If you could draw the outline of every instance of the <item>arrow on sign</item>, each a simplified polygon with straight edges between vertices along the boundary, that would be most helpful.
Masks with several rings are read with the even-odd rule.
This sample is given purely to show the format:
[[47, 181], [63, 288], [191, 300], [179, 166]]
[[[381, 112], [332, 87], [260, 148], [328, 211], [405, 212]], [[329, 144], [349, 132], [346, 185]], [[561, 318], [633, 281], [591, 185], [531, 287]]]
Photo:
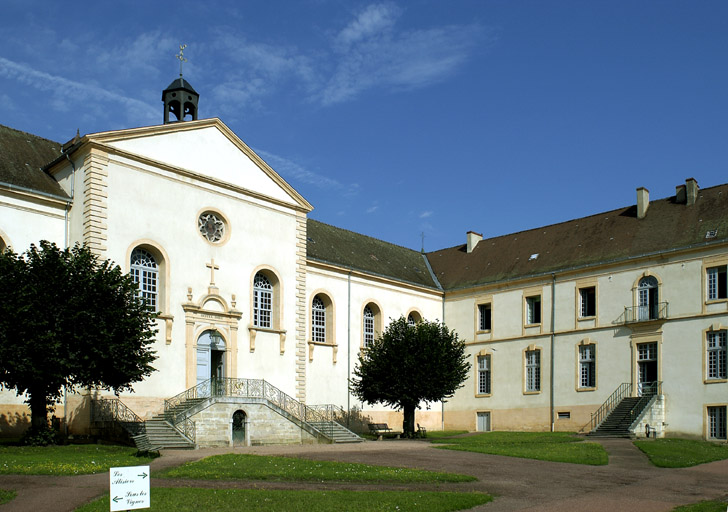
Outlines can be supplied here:
[[141, 473], [143, 474], [136, 475], [142, 477], [142, 479], [146, 478], [148, 475], [145, 473]]
[[119, 501], [123, 500], [123, 497], [114, 497], [113, 500], [116, 504]]

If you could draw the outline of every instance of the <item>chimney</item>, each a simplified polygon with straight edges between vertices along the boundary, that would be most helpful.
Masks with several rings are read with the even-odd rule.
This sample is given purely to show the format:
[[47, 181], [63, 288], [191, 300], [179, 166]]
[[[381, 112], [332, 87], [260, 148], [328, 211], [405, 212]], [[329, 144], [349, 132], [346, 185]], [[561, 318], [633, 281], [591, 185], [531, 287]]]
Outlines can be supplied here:
[[679, 185], [677, 186], [676, 187], [676, 203], [680, 204], [684, 204], [687, 202], [686, 193], [686, 186], [684, 185]]
[[645, 217], [649, 204], [649, 190], [643, 187], [641, 187], [636, 189], [637, 195], [637, 216], [639, 220]]
[[473, 231], [469, 231], [467, 234], [467, 254], [471, 253], [477, 245], [482, 239], [482, 234], [477, 233]]
[[686, 189], [687, 205], [689, 206], [695, 203], [697, 199], [698, 191], [698, 186], [697, 181], [693, 178], [688, 178], [686, 181]]

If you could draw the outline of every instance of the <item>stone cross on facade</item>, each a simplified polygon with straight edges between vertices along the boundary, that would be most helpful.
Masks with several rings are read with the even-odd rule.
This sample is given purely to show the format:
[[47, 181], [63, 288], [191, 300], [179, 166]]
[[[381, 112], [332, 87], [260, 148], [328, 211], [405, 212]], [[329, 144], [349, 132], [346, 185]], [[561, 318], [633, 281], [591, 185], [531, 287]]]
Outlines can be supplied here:
[[179, 55], [178, 53], [175, 57], [180, 61], [180, 77], [184, 76], [183, 75], [182, 70], [183, 62], [187, 62], [187, 59], [183, 57], [183, 53], [184, 49], [188, 46], [186, 44], [182, 44], [178, 47], [180, 48]]
[[214, 278], [214, 274], [215, 270], [219, 270], [220, 267], [214, 263], [214, 258], [212, 258], [210, 263], [206, 263], [206, 267], [210, 269], [211, 273], [211, 277], [210, 286], [215, 286]]

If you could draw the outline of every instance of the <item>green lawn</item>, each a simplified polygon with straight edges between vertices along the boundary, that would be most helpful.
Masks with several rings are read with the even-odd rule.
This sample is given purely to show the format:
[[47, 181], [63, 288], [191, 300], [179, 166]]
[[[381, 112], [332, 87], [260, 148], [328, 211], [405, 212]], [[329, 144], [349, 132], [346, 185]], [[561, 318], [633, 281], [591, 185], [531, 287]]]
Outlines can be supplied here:
[[198, 461], [186, 463], [176, 468], [171, 468], [156, 476], [171, 478], [183, 478], [225, 480], [265, 480], [288, 481], [317, 481], [411, 483], [463, 482], [476, 480], [471, 476], [422, 470], [325, 461], [314, 461], [306, 459], [238, 454], [226, 454], [208, 457]]
[[673, 468], [688, 467], [714, 461], [728, 459], [728, 445], [695, 440], [675, 439], [657, 439], [648, 441], [634, 441], [635, 445], [647, 455], [652, 463], [658, 467]]
[[0, 489], [0, 505], [9, 502], [13, 499], [14, 499], [17, 494], [17, 492], [13, 490], [10, 490]]
[[485, 432], [477, 435], [462, 437], [433, 439], [433, 443], [449, 443], [440, 448], [532, 459], [590, 465], [606, 465], [608, 461], [607, 453], [598, 443], [586, 442], [571, 433], [557, 432]]
[[431, 440], [435, 439], [439, 439], [458, 435], [468, 433], [468, 431], [464, 430], [445, 430], [443, 431], [429, 431], [427, 434], [427, 439]]
[[725, 512], [728, 508], [728, 502], [724, 501], [702, 501], [695, 504], [687, 505], [675, 508], [672, 512]]
[[[418, 511], [441, 512], [469, 509], [475, 506], [491, 501], [492, 497], [486, 494], [478, 493], [401, 491], [291, 491], [269, 490], [213, 489], [178, 488], [155, 488], [151, 489], [150, 501], [154, 512], [198, 512], [202, 510], [214, 510], [218, 512], [237, 512], [243, 510], [247, 512], [275, 512], [279, 511], [294, 512], [339, 512], [343, 510], [350, 512]], [[110, 509], [109, 496], [104, 497], [78, 509], [75, 512], [106, 512]]]
[[136, 448], [104, 445], [67, 445], [61, 446], [32, 447], [28, 446], [0, 446], [0, 474], [55, 475], [72, 475], [104, 472], [108, 471], [109, 467], [143, 465], [151, 461], [152, 457], [136, 457]]

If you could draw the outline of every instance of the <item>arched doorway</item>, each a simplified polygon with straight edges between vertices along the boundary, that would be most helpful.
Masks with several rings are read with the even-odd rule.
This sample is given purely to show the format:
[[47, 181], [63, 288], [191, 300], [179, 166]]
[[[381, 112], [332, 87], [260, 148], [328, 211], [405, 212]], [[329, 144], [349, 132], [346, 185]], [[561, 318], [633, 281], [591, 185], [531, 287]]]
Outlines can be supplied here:
[[232, 420], [232, 438], [233, 446], [246, 446], [246, 434], [247, 416], [245, 412], [241, 410], [237, 410], [233, 415]]
[[225, 378], [225, 355], [226, 345], [221, 335], [216, 330], [205, 330], [199, 337], [197, 341], [197, 385], [214, 377], [220, 379]]

